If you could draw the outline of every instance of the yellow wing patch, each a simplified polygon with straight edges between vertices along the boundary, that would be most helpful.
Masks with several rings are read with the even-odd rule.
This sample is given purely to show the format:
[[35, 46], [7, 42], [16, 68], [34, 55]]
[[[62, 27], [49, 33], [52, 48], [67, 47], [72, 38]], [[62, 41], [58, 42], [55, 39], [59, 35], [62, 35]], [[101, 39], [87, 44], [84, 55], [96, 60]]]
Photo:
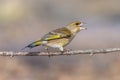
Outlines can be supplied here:
[[71, 36], [71, 31], [64, 27], [64, 28], [57, 29], [51, 32], [50, 32], [44, 36], [42, 38], [43, 42], [45, 39], [46, 41], [58, 39], [65, 38], [67, 38]]
[[42, 43], [42, 41], [40, 40], [33, 43], [36, 45], [41, 45]]
[[59, 35], [55, 34], [57, 35], [53, 35], [45, 39], [48, 40], [52, 40], [60, 38], [60, 35]]

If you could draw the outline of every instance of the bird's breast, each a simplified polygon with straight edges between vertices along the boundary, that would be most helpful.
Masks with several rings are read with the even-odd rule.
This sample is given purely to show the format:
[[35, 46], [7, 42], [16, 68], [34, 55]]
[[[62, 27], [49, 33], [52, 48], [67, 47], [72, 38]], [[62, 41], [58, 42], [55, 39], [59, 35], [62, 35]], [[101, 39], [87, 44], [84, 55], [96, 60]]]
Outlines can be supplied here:
[[54, 47], [54, 45], [58, 45], [63, 46], [67, 45], [70, 41], [69, 39], [63, 38], [64, 39], [60, 39], [52, 40], [48, 41], [45, 45], [50, 47]]

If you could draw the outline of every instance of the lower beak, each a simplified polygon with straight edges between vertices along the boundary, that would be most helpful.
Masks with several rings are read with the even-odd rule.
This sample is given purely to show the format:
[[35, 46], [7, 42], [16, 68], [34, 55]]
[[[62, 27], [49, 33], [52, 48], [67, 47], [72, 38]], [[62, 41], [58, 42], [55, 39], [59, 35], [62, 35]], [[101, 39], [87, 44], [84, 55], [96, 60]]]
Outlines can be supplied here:
[[88, 28], [80, 27], [81, 30], [84, 30]]

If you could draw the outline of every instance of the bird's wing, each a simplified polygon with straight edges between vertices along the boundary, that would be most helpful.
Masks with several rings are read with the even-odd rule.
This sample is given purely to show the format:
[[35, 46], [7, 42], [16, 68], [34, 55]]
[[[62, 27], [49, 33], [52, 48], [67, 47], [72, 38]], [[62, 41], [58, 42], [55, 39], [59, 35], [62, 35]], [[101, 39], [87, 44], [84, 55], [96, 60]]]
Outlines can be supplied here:
[[50, 32], [44, 36], [42, 38], [43, 41], [46, 41], [58, 39], [71, 37], [71, 33], [72, 35], [71, 31], [64, 27], [59, 29], [54, 30], [51, 32]]

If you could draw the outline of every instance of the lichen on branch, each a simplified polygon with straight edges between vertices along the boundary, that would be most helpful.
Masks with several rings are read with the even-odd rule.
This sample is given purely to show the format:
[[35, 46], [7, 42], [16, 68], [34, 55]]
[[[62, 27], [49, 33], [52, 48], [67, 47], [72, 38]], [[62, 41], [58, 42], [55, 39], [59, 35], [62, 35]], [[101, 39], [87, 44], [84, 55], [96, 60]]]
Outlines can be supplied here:
[[103, 54], [115, 52], [120, 52], [120, 48], [110, 48], [106, 49], [101, 49], [91, 50], [93, 49], [87, 50], [72, 50], [61, 52], [56, 52], [58, 51], [54, 52], [20, 52], [6, 51], [0, 52], [0, 56], [55, 56], [68, 55], [74, 55], [87, 54], [93, 55], [94, 54]]

